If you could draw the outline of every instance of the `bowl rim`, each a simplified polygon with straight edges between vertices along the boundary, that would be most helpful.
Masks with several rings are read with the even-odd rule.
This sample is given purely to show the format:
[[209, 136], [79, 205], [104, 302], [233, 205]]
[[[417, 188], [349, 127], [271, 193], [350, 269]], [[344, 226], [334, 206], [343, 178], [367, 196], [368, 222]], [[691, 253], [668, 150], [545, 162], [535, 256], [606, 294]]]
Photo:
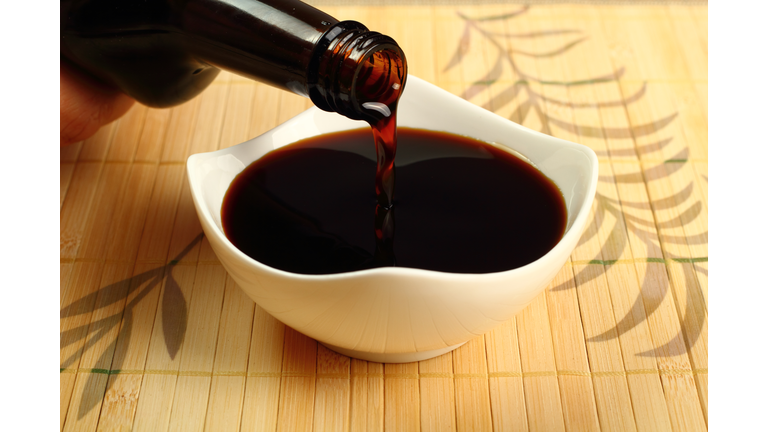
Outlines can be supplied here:
[[[421, 85], [433, 86], [445, 92], [444, 97], [452, 98], [464, 108], [483, 115], [491, 115], [527, 132], [554, 140], [564, 147], [578, 150], [587, 156], [591, 171], [584, 203], [579, 210], [571, 225], [553, 248], [535, 261], [517, 268], [497, 272], [483, 273], [456, 273], [405, 267], [382, 267], [341, 273], [323, 274], [306, 274], [290, 272], [272, 267], [258, 261], [245, 254], [232, 244], [215, 222], [203, 200], [198, 184], [199, 177], [197, 167], [206, 160], [232, 153], [236, 149], [254, 145], [254, 141], [281, 128], [286, 127], [321, 110], [314, 106], [304, 111], [258, 136], [236, 145], [210, 152], [192, 154], [187, 160], [186, 168], [191, 194], [206, 235], [211, 231], [217, 241], [244, 264], [257, 271], [267, 273], [275, 277], [309, 281], [339, 281], [373, 276], [380, 277], [420, 277], [432, 279], [470, 279], [474, 281], [523, 276], [542, 271], [550, 265], [550, 261], [561, 255], [564, 249], [575, 243], [581, 236], [595, 196], [598, 180], [599, 164], [595, 152], [587, 146], [545, 134], [522, 126], [493, 112], [486, 110], [419, 78], [409, 75], [407, 83], [417, 82]], [[353, 126], [344, 130], [351, 130], [359, 127]]]

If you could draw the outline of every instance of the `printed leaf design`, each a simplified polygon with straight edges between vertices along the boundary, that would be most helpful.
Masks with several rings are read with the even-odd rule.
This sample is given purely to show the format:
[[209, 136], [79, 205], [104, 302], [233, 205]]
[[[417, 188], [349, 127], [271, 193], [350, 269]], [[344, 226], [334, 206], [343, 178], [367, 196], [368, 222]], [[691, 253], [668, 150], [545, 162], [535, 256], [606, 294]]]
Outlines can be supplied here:
[[[582, 31], [571, 29], [551, 29], [522, 33], [486, 29], [484, 22], [518, 18], [527, 11], [527, 7], [509, 13], [475, 18], [456, 12], [465, 21], [465, 33], [469, 28], [499, 53], [497, 61], [484, 78], [471, 84], [462, 94], [468, 100], [491, 84], [498, 83], [506, 63], [516, 80], [498, 91], [482, 107], [495, 111], [513, 103], [517, 104], [509, 118], [522, 123], [532, 111], [541, 123], [542, 132], [551, 134], [550, 126], [584, 137], [631, 141], [634, 147], [598, 151], [599, 155], [605, 157], [640, 157], [660, 151], [672, 143], [672, 138], [661, 138], [654, 143], [638, 144], [636, 139], [655, 134], [669, 126], [678, 117], [676, 112], [651, 122], [620, 127], [586, 125], [550, 116], [544, 105], [566, 107], [573, 110], [585, 109], [624, 108], [643, 99], [647, 91], [647, 82], [631, 94], [616, 100], [600, 100], [576, 103], [543, 95], [531, 85], [568, 87], [601, 85], [618, 82], [626, 72], [624, 66], [606, 75], [569, 80], [550, 80], [539, 76], [539, 71], [530, 73], [522, 69], [515, 60], [517, 56], [536, 58], [551, 58], [569, 54], [574, 47], [588, 40], [586, 35], [563, 43], [553, 50], [532, 52], [508, 46], [514, 39], [530, 39], [578, 34]], [[615, 218], [615, 222], [597, 255], [589, 261], [591, 265], [613, 265], [616, 259], [604, 259], [604, 255], [614, 257], [629, 249], [628, 232], [645, 244], [648, 263], [666, 263], [665, 259], [657, 258], [663, 254], [661, 243], [688, 244], [706, 244], [708, 232], [685, 236], [669, 235], [658, 231], [668, 228], [688, 225], [698, 218], [704, 206], [698, 200], [672, 219], [658, 222], [653, 218], [648, 219], [623, 212], [622, 207], [656, 211], [678, 207], [693, 195], [693, 182], [669, 196], [653, 201], [626, 202], [608, 198], [598, 193], [593, 223], [578, 242], [582, 245], [597, 237], [608, 212]], [[641, 291], [626, 316], [616, 322], [614, 327], [588, 340], [594, 342], [615, 339], [655, 313], [670, 291], [669, 279], [649, 270], [642, 276]], [[688, 310], [704, 303], [695, 274], [706, 274], [706, 267], [694, 266], [695, 272], [686, 275], [686, 310], [683, 318], [685, 331], [655, 349], [638, 355], [663, 356], [680, 355], [695, 343], [702, 331], [706, 310]], [[638, 172], [599, 176], [599, 181], [617, 184], [642, 184], [668, 177], [683, 167], [688, 160], [689, 152], [686, 146], [671, 158]], [[446, 70], [454, 67], [464, 59], [467, 52], [460, 45]], [[673, 262], [691, 262], [706, 261], [707, 257], [667, 257]], [[602, 271], [574, 275], [583, 284], [589, 279], [602, 276]], [[573, 284], [565, 283], [551, 288], [555, 291], [573, 289]], [[468, 50], [468, 35], [462, 37]], [[641, 257], [643, 251], [635, 251]]]
[[681, 225], [686, 225], [692, 222], [702, 212], [702, 202], [698, 201], [693, 204], [687, 209], [678, 215], [675, 219], [663, 222], [657, 223], [657, 227], [662, 229], [667, 228], [671, 228], [676, 227]]
[[597, 150], [595, 151], [598, 156], [611, 156], [615, 157], [628, 156], [641, 156], [656, 151], [660, 150], [667, 146], [673, 139], [669, 137], [653, 143], [642, 145], [637, 145], [633, 148], [621, 149], [612, 149], [611, 151]]
[[187, 328], [187, 303], [179, 286], [169, 269], [165, 288], [162, 301], [162, 316], [163, 334], [167, 350], [171, 359], [174, 359], [180, 348]]
[[629, 312], [612, 328], [601, 334], [588, 339], [588, 342], [594, 342], [605, 341], [617, 338], [636, 327], [639, 324], [644, 321], [644, 318], [653, 314], [663, 302], [669, 290], [669, 280], [657, 278], [648, 270], [643, 276], [643, 280], [640, 289], [646, 295], [638, 295], [635, 300]]
[[520, 38], [525, 39], [532, 38], [536, 38], [569, 34], [581, 33], [581, 30], [547, 30], [543, 31], [539, 31], [524, 33], [491, 32], [488, 32], [488, 34], [494, 36], [498, 36], [508, 38]]
[[583, 86], [611, 82], [619, 80], [623, 75], [625, 70], [623, 67], [612, 73], [602, 76], [580, 80], [566, 81], [543, 80], [535, 79], [531, 79], [534, 81], [544, 85], [572, 86]]
[[[75, 364], [82, 353], [93, 347], [114, 328], [120, 327], [119, 334], [102, 353], [96, 364], [102, 369], [93, 369], [100, 372], [89, 374], [85, 389], [101, 386], [97, 381], [103, 379], [99, 375], [105, 373], [119, 373], [125, 356], [120, 350], [124, 345], [117, 346], [117, 341], [126, 341], [130, 339], [133, 326], [133, 310], [153, 290], [161, 286], [162, 281], [166, 278], [166, 288], [163, 300], [163, 329], [168, 351], [172, 359], [177, 354], [187, 326], [187, 317], [186, 302], [177, 283], [172, 277], [171, 269], [202, 240], [204, 234], [200, 233], [172, 260], [167, 264], [106, 286], [62, 308], [60, 312], [61, 319], [91, 313], [94, 309], [101, 309], [121, 301], [126, 301], [132, 293], [139, 291], [119, 312], [105, 318], [82, 325], [60, 333], [60, 343], [62, 348], [70, 345], [83, 339], [87, 339], [83, 348], [62, 361], [60, 365], [61, 371]], [[78, 409], [78, 419], [83, 418], [101, 401], [95, 398], [83, 398]], [[109, 391], [114, 381], [108, 379], [105, 391]], [[170, 323], [174, 324], [172, 329]]]
[[626, 128], [621, 128], [599, 127], [580, 125], [564, 121], [553, 117], [549, 117], [549, 121], [554, 125], [562, 129], [577, 135], [588, 137], [622, 139], [627, 139], [641, 137], [653, 133], [669, 124], [678, 116], [676, 112], [664, 118], [648, 123]]
[[[691, 347], [695, 345], [701, 335], [704, 325], [703, 321], [709, 312], [706, 310], [697, 309], [697, 305], [703, 305], [703, 295], [693, 272], [685, 272], [685, 310], [682, 319], [682, 324], [680, 332], [668, 342], [661, 346], [645, 352], [638, 354], [639, 356], [650, 357], [669, 357], [687, 354], [687, 347]], [[687, 329], [688, 331], [682, 334]]]
[[482, 107], [488, 110], [494, 110], [502, 108], [512, 102], [516, 98], [523, 86], [517, 83], [515, 83], [494, 96], [487, 102]]
[[502, 57], [498, 56], [494, 66], [486, 75], [479, 80], [474, 82], [473, 84], [462, 93], [461, 97], [465, 99], [470, 99], [472, 98], [492, 84], [496, 82], [501, 76], [503, 72], [503, 64]]
[[647, 86], [647, 83], [643, 83], [643, 86], [633, 94], [626, 98], [612, 101], [602, 102], [597, 101], [584, 103], [577, 103], [555, 99], [542, 95], [538, 96], [544, 101], [551, 104], [573, 108], [599, 108], [618, 107], [622, 107], [637, 101], [641, 99], [645, 94]]
[[585, 35], [584, 37], [577, 39], [551, 51], [539, 53], [532, 53], [524, 51], [516, 50], [510, 50], [510, 53], [520, 55], [536, 58], [543, 58], [556, 56], [564, 53], [587, 39]]
[[471, 33], [469, 24], [465, 24], [464, 30], [460, 38], [459, 43], [453, 56], [442, 72], [446, 72], [461, 63], [462, 60], [466, 54], [469, 50], [470, 46], [470, 39]]
[[[693, 191], [693, 182], [690, 182], [687, 187], [673, 195], [672, 196], [653, 201], [649, 204], [656, 209], [667, 209], [677, 207], [677, 202], [683, 202], [689, 198]], [[624, 207], [637, 208], [643, 209], [648, 207], [647, 203], [623, 202], [619, 203], [619, 201], [606, 197], [602, 197], [606, 203], [619, 204]]]

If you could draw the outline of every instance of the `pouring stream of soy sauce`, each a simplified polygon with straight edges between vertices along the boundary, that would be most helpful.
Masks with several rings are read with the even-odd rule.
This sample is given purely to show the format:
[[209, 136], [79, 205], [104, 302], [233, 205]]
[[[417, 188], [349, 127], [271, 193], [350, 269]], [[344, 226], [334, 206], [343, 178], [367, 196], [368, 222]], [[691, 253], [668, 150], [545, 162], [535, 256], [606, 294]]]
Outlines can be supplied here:
[[375, 209], [374, 230], [376, 241], [376, 249], [373, 259], [378, 265], [395, 266], [396, 262], [393, 246], [395, 233], [395, 211], [394, 204], [395, 170], [394, 162], [397, 148], [397, 107], [406, 79], [406, 67], [405, 60], [392, 51], [382, 50], [373, 54], [365, 61], [356, 86], [357, 95], [362, 107], [369, 116], [366, 120], [371, 126], [374, 138], [376, 151], [376, 165], [375, 186], [377, 205]]

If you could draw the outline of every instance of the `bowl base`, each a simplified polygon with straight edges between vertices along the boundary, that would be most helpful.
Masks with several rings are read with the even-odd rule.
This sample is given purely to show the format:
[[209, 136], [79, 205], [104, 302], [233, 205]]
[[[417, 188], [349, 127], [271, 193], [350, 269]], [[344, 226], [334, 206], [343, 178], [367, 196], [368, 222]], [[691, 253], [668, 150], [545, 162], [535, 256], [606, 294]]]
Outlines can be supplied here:
[[362, 360], [383, 363], [407, 363], [425, 360], [433, 358], [449, 352], [465, 344], [466, 342], [444, 348], [434, 350], [409, 353], [394, 353], [390, 354], [384, 353], [375, 353], [352, 350], [342, 348], [320, 342], [324, 346], [333, 351], [346, 356]]

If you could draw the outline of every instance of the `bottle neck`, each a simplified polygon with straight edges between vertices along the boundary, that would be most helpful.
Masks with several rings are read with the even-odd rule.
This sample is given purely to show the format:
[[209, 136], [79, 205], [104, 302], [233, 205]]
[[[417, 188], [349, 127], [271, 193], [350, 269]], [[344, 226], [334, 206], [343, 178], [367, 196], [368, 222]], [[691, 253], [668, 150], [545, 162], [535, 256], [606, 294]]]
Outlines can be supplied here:
[[339, 21], [331, 16], [298, 0], [189, 0], [179, 12], [176, 25], [185, 36], [186, 49], [193, 55], [209, 65], [307, 97], [306, 74], [315, 46], [325, 33]]
[[391, 37], [370, 31], [363, 25], [354, 21], [342, 21], [328, 29], [317, 44], [307, 71], [307, 85], [310, 98], [316, 106], [324, 110], [338, 113], [355, 120], [365, 120], [373, 125], [385, 117], [389, 117], [394, 111], [407, 77], [405, 54]]
[[[369, 30], [361, 23], [353, 21], [340, 22], [325, 13], [297, 0], [195, 0], [187, 3], [180, 26], [189, 36], [189, 49], [203, 61], [215, 67], [233, 72], [309, 98], [321, 109], [342, 114], [356, 120], [376, 121], [386, 114], [387, 110], [393, 111], [405, 80], [405, 56], [393, 38]], [[375, 109], [364, 108], [365, 103], [373, 103]], [[213, 20], [214, 16], [224, 16], [227, 20]]]

